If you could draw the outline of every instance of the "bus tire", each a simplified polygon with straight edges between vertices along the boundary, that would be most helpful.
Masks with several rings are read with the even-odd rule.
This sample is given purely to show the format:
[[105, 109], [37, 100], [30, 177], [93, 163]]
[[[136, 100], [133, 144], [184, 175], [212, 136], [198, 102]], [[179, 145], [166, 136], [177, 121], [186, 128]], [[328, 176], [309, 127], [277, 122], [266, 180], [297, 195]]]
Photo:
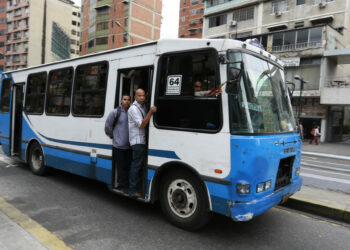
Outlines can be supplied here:
[[36, 142], [32, 144], [29, 149], [29, 154], [28, 161], [31, 171], [36, 175], [41, 175], [39, 176], [45, 175], [47, 171], [47, 167], [45, 166], [44, 155], [41, 146], [37, 143]]
[[163, 213], [168, 220], [175, 225], [186, 230], [194, 231], [199, 229], [205, 225], [210, 219], [209, 203], [207, 193], [200, 180], [190, 173], [183, 171], [173, 171], [166, 175], [164, 179], [161, 180], [160, 187], [160, 202]]

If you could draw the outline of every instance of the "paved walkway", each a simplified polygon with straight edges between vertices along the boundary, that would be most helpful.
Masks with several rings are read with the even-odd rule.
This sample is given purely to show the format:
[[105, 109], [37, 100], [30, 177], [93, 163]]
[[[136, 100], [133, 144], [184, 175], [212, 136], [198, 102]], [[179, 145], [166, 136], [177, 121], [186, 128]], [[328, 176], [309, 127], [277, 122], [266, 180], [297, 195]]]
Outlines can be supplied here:
[[47, 249], [35, 238], [20, 226], [12, 220], [0, 210], [0, 249], [4, 250], [23, 249], [40, 250]]
[[[286, 204], [286, 206], [296, 209], [308, 212], [338, 220], [350, 223], [350, 198], [349, 194], [311, 187], [303, 185], [301, 190], [292, 196]], [[308, 141], [304, 141], [303, 148], [303, 152], [315, 153], [350, 157], [350, 143], [322, 143], [318, 145], [310, 145]]]

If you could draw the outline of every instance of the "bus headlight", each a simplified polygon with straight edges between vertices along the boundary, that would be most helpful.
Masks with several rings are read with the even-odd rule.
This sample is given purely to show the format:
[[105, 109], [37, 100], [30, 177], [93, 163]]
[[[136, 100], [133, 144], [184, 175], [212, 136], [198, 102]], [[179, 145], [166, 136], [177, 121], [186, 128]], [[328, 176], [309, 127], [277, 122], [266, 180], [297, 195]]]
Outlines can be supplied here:
[[256, 191], [258, 193], [262, 192], [271, 188], [271, 180], [257, 184]]
[[299, 167], [295, 169], [295, 176], [298, 176], [300, 173], [300, 167]]
[[240, 194], [249, 194], [250, 192], [250, 184], [242, 183], [237, 183], [236, 188], [237, 193]]

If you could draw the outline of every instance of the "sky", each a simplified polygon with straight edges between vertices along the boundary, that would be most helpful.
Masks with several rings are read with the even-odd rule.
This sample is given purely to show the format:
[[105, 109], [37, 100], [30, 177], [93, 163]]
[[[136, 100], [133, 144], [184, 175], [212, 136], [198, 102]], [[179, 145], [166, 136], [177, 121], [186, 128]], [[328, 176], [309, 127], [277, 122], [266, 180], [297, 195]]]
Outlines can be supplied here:
[[[161, 38], [176, 38], [178, 37], [178, 33], [179, 15], [180, 0], [162, 0], [163, 4], [162, 12], [162, 16], [161, 35], [160, 33]], [[72, 0], [74, 1], [76, 5], [80, 6], [81, 4], [81, 0]]]

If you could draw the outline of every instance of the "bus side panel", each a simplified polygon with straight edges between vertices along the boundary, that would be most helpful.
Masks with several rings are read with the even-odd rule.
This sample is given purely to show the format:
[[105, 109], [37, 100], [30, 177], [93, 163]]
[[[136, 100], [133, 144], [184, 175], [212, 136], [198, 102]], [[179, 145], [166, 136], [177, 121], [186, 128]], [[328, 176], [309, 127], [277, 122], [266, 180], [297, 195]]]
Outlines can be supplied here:
[[223, 215], [230, 216], [231, 216], [231, 205], [230, 207], [231, 201], [230, 203], [231, 197], [231, 193], [232, 185], [225, 185], [208, 181], [205, 181], [210, 197], [212, 207], [212, 211]]
[[45, 161], [48, 166], [81, 176], [100, 181], [111, 185], [111, 172], [112, 174], [111, 165], [112, 165], [111, 160], [101, 158], [97, 158], [94, 162], [90, 156], [77, 153], [62, 150], [44, 146]]

